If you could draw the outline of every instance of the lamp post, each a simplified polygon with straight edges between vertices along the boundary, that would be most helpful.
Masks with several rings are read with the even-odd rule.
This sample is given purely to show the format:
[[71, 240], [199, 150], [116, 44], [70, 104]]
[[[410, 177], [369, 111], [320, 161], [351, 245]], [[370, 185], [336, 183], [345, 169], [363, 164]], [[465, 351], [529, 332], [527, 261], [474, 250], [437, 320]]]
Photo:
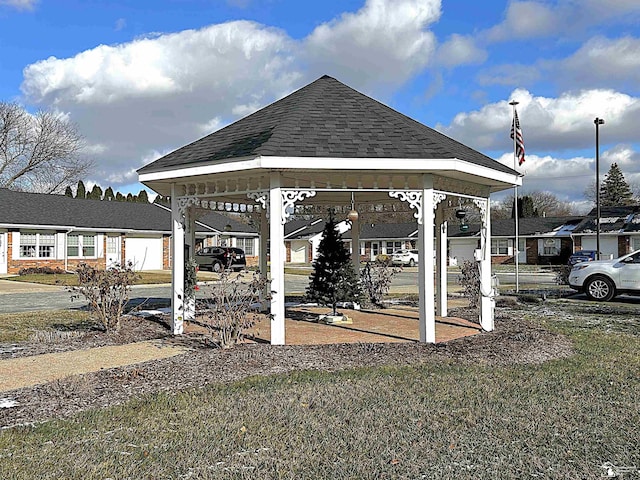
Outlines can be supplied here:
[[599, 126], [605, 123], [603, 119], [596, 117], [594, 121], [595, 127], [595, 158], [596, 180], [596, 259], [600, 261], [600, 196], [599, 173]]

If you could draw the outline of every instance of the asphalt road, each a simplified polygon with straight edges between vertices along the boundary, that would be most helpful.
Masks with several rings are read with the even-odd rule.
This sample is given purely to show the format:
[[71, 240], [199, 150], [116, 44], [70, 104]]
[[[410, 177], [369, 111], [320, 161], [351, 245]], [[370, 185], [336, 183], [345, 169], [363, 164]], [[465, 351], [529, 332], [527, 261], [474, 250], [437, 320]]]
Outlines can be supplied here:
[[[32, 292], [14, 293], [3, 293], [0, 286], [0, 313], [8, 313], [41, 310], [66, 309], [80, 309], [86, 307], [86, 302], [82, 299], [71, 300], [70, 293], [61, 288], [48, 288], [44, 291], [39, 291], [37, 286]], [[167, 284], [158, 286], [136, 286], [132, 288], [131, 301], [135, 305], [145, 302], [151, 306], [166, 304], [170, 301], [171, 289]], [[391, 290], [410, 291], [414, 290], [417, 294], [417, 268], [411, 269], [407, 268], [393, 278]], [[288, 274], [285, 277], [285, 289], [287, 294], [304, 292], [308, 283], [308, 276]], [[520, 285], [532, 284], [555, 283], [555, 277], [551, 274], [520, 274]], [[514, 284], [515, 278], [514, 274], [499, 274], [500, 286]], [[458, 273], [448, 273], [448, 282], [455, 286]]]

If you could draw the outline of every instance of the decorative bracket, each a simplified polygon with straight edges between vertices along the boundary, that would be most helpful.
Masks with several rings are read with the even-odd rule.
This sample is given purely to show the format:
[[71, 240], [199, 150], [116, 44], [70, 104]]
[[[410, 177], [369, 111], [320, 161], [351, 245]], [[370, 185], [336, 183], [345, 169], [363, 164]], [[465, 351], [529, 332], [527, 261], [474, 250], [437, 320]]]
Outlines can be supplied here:
[[263, 210], [269, 214], [269, 195], [270, 195], [269, 191], [257, 191], [255, 192], [251, 192], [247, 193], [247, 197], [253, 200], [260, 205]]
[[433, 195], [433, 209], [435, 210], [437, 207], [439, 203], [440, 203], [447, 198], [447, 194], [440, 192], [434, 192]]
[[417, 220], [418, 224], [422, 224], [422, 192], [418, 191], [390, 191], [389, 194], [390, 197], [399, 199], [400, 201], [407, 202], [410, 208], [417, 210], [413, 215], [416, 220]]
[[282, 190], [282, 224], [285, 224], [288, 218], [290, 217], [294, 210], [296, 202], [305, 200], [305, 199], [313, 197], [316, 195], [316, 191], [312, 190]]
[[482, 222], [486, 224], [486, 218], [485, 218], [489, 201], [488, 199], [473, 199], [472, 201], [479, 210], [482, 218]]

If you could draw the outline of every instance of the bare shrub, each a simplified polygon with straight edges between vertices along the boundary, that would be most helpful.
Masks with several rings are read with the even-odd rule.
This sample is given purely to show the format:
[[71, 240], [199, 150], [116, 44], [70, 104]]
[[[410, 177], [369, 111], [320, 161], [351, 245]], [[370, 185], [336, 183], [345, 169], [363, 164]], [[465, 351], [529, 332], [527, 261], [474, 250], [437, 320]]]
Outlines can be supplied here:
[[365, 301], [368, 307], [384, 308], [383, 300], [389, 291], [393, 276], [402, 271], [401, 267], [393, 267], [390, 260], [383, 261], [377, 260], [374, 262], [367, 262], [365, 266], [362, 270], [360, 276], [362, 288], [366, 297]]
[[100, 270], [83, 263], [78, 266], [77, 271], [79, 286], [69, 288], [72, 294], [72, 300], [83, 297], [88, 301], [90, 311], [96, 315], [101, 327], [107, 332], [118, 331], [120, 327], [120, 320], [129, 297], [131, 286], [137, 278], [131, 264], [124, 267], [119, 265], [105, 270]]
[[556, 278], [556, 282], [560, 285], [569, 285], [569, 275], [571, 271], [572, 267], [568, 265], [560, 265], [553, 268]]
[[29, 341], [35, 343], [55, 343], [67, 341], [67, 340], [79, 337], [83, 335], [83, 332], [77, 331], [61, 331], [59, 330], [47, 331], [37, 330], [29, 337]]
[[261, 317], [260, 309], [262, 301], [270, 301], [270, 295], [264, 295], [268, 290], [270, 281], [257, 273], [240, 273], [234, 276], [228, 268], [221, 272], [219, 281], [203, 289], [204, 299], [198, 301], [198, 309], [203, 313], [197, 318], [204, 323], [209, 330], [212, 340], [223, 348], [229, 348], [242, 341], [248, 329], [252, 328]]
[[480, 303], [480, 272], [478, 262], [466, 260], [461, 264], [461, 273], [458, 279], [458, 284], [462, 286], [464, 296], [469, 299], [469, 306], [473, 308], [478, 308]]

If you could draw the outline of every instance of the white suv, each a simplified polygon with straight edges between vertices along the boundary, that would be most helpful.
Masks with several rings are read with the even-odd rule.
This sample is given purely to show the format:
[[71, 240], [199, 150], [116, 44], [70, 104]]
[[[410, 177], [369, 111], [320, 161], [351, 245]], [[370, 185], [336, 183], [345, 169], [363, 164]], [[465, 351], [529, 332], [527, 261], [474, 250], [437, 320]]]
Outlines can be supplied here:
[[585, 293], [590, 299], [598, 301], [609, 301], [619, 294], [640, 295], [640, 250], [613, 260], [604, 260], [578, 263], [574, 266], [569, 275], [569, 286], [574, 289]]

